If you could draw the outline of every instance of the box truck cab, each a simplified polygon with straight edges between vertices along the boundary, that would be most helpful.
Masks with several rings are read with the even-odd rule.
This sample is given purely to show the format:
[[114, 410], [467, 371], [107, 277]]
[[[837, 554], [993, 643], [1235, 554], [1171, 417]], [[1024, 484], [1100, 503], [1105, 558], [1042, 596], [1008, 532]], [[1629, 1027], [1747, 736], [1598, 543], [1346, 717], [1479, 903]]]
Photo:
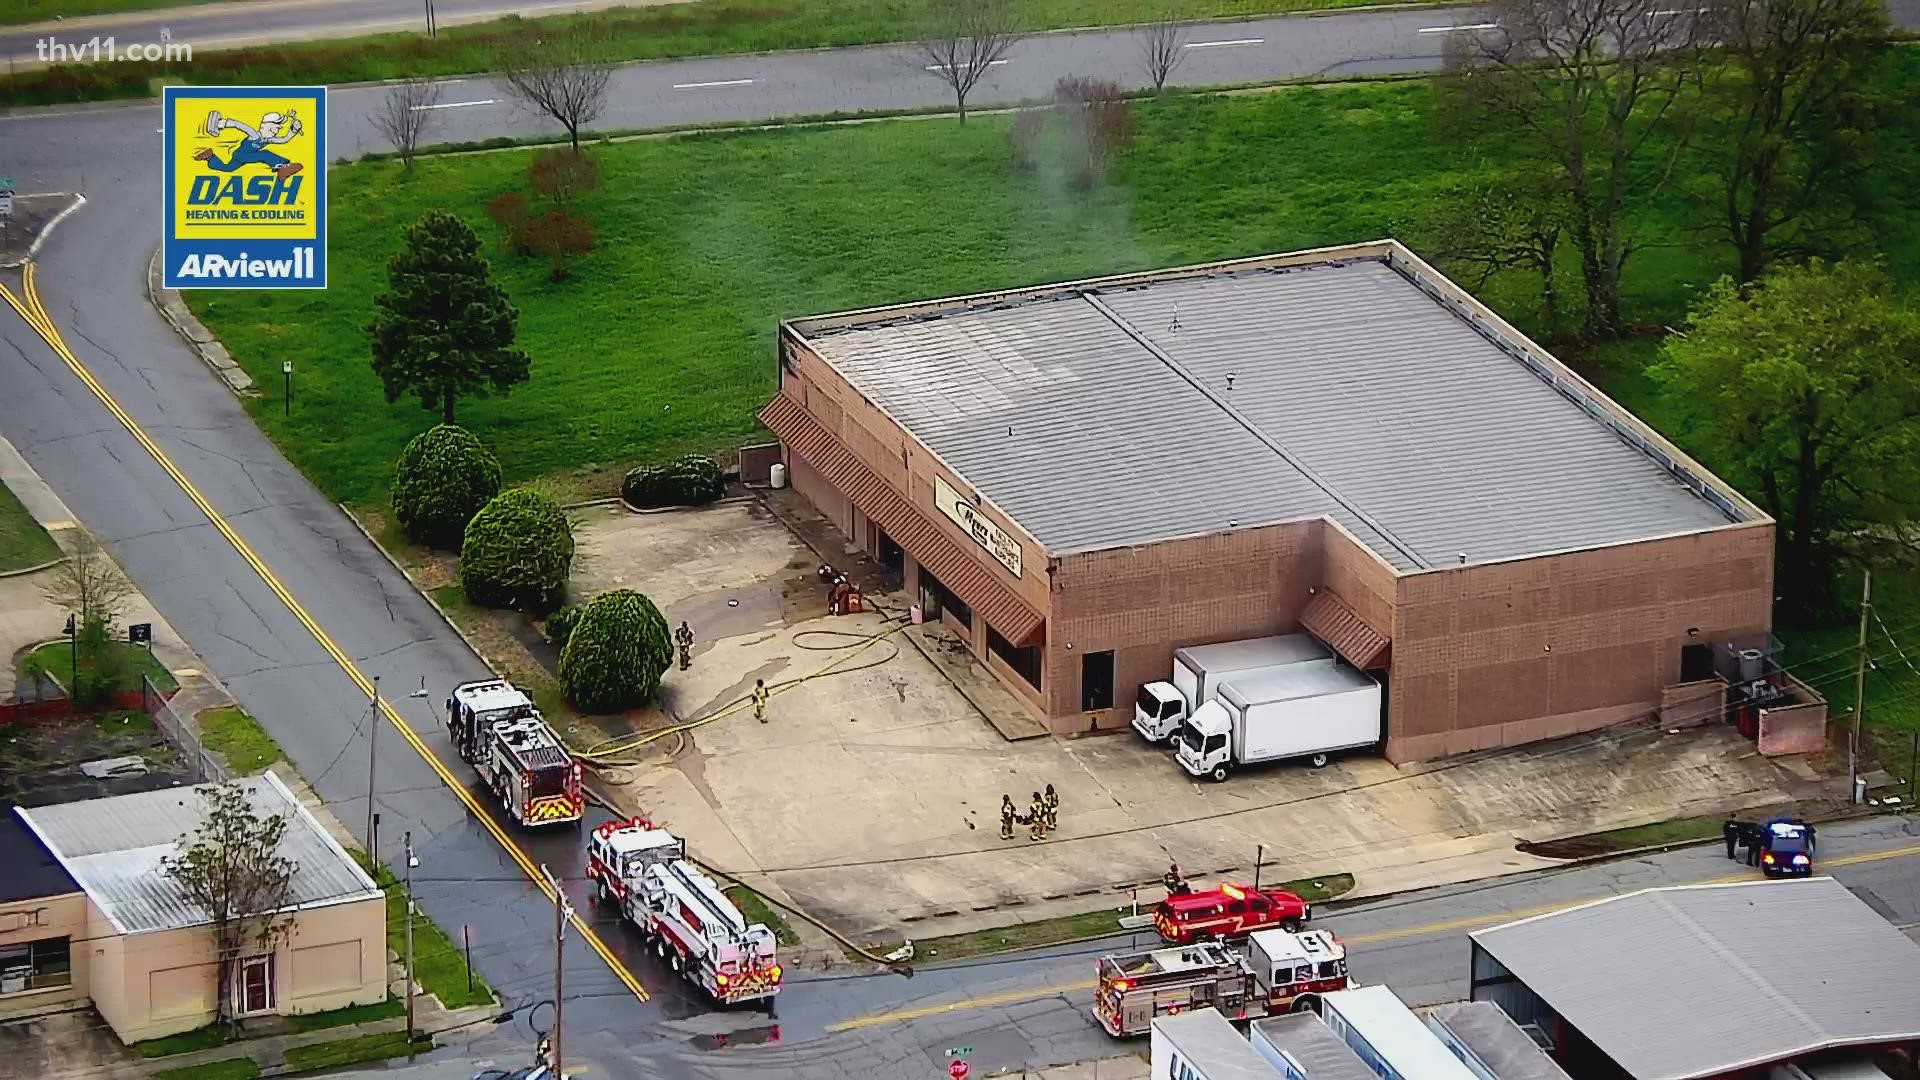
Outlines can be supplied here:
[[1223, 685], [1217, 698], [1201, 706], [1182, 727], [1177, 738], [1176, 759], [1191, 775], [1221, 782], [1238, 766], [1295, 758], [1307, 759], [1315, 768], [1326, 765], [1332, 752], [1378, 743], [1381, 730], [1380, 686], [1370, 677], [1346, 665], [1297, 665], [1269, 673], [1235, 678]]
[[1214, 698], [1225, 681], [1299, 665], [1331, 666], [1335, 662], [1331, 650], [1310, 635], [1295, 634], [1187, 647], [1176, 650], [1170, 681], [1155, 681], [1142, 686], [1136, 699], [1135, 728], [1146, 740], [1173, 745], [1182, 723], [1201, 706]]

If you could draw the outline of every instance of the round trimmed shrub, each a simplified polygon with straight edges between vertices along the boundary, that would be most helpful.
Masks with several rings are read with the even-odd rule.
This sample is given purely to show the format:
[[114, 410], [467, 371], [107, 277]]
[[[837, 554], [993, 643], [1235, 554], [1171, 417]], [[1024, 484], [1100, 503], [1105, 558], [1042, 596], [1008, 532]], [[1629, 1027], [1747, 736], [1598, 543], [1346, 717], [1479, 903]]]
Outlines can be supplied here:
[[689, 455], [668, 463], [639, 466], [629, 472], [622, 483], [622, 497], [629, 505], [644, 509], [674, 506], [694, 506], [713, 502], [724, 494], [725, 484], [724, 475], [719, 465], [709, 458], [699, 455]]
[[513, 488], [494, 496], [467, 524], [458, 567], [468, 600], [481, 606], [517, 609], [537, 614], [551, 611], [563, 602], [574, 546], [569, 520], [552, 498], [528, 488]]
[[448, 550], [459, 548], [467, 522], [500, 491], [501, 475], [499, 463], [473, 434], [455, 425], [440, 424], [412, 438], [397, 462], [392, 497], [394, 514], [408, 537], [416, 542]]
[[645, 704], [658, 694], [661, 677], [671, 662], [672, 645], [667, 622], [649, 598], [635, 591], [622, 589], [600, 595], [583, 607], [559, 656], [558, 675], [567, 695], [576, 708], [589, 713], [613, 712]]

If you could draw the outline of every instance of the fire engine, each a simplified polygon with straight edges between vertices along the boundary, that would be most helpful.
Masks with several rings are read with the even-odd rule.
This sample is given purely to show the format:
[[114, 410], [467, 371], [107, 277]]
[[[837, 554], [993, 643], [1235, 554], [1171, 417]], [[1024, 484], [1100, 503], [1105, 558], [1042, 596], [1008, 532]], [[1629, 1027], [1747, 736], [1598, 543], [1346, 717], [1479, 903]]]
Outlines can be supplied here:
[[588, 875], [595, 884], [594, 898], [603, 905], [617, 905], [622, 916], [639, 929], [655, 951], [672, 969], [723, 1005], [771, 997], [781, 990], [782, 975], [772, 931], [763, 924], [748, 922], [715, 882], [688, 861], [684, 842], [644, 817], [605, 822], [594, 828], [589, 845]]
[[580, 767], [522, 691], [499, 679], [462, 684], [446, 699], [447, 724], [454, 747], [490, 787], [510, 819], [524, 826], [580, 822], [585, 810]]
[[1303, 995], [1350, 988], [1344, 948], [1331, 932], [1318, 930], [1291, 932], [1275, 929], [1253, 933], [1244, 952], [1217, 941], [1102, 957], [1092, 1013], [1109, 1035], [1127, 1037], [1148, 1033], [1153, 1018], [1211, 1007], [1230, 1019], [1250, 1019], [1285, 1012]]
[[1302, 927], [1310, 918], [1310, 906], [1294, 893], [1283, 890], [1259, 890], [1227, 882], [1212, 890], [1201, 892], [1178, 892], [1170, 894], [1155, 908], [1153, 925], [1163, 939], [1176, 944], [1186, 944], [1195, 941], [1241, 937], [1255, 930], [1276, 927], [1292, 930]]

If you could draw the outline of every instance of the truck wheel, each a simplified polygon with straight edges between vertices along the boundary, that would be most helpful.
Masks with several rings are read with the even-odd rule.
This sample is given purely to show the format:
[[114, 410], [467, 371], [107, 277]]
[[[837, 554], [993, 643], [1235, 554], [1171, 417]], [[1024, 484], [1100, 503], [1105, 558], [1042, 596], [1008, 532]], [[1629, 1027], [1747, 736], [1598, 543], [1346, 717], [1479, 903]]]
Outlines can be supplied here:
[[1227, 779], [1230, 772], [1230, 768], [1228, 764], [1223, 763], [1214, 767], [1209, 774], [1209, 778], [1214, 782], [1219, 783], [1223, 782]]
[[1325, 753], [1318, 753], [1311, 756], [1309, 760], [1310, 766], [1316, 769], [1327, 767], [1329, 761], [1329, 756]]
[[595, 894], [595, 899], [599, 904], [604, 905], [611, 901], [611, 891], [605, 879], [603, 878], [597, 881], [597, 888]]
[[684, 958], [677, 949], [670, 956], [670, 966], [675, 973], [683, 973], [685, 964]]
[[1178, 730], [1171, 731], [1160, 740], [1160, 743], [1170, 750], [1177, 749], [1178, 743]]
[[1283, 929], [1291, 933], [1297, 933], [1304, 929], [1305, 925], [1304, 919], [1292, 919], [1284, 920], [1282, 924]]

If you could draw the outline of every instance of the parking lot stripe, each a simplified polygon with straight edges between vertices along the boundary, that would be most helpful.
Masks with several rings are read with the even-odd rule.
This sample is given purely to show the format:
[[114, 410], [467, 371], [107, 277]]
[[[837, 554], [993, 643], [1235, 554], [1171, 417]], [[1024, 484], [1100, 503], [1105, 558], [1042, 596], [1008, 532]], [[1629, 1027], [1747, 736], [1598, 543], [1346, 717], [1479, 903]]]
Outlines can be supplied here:
[[[362, 692], [374, 698], [374, 685], [216, 509], [67, 346], [39, 298], [34, 263], [27, 262], [23, 276], [24, 301], [2, 285], [0, 296], [29, 324], [173, 480]], [[383, 715], [511, 856], [524, 873], [550, 899], [554, 896], [545, 876], [463, 784], [459, 782], [397, 711], [383, 700]], [[612, 952], [596, 932], [576, 912], [570, 922], [624, 984], [641, 1002], [650, 996], [629, 969]]]

